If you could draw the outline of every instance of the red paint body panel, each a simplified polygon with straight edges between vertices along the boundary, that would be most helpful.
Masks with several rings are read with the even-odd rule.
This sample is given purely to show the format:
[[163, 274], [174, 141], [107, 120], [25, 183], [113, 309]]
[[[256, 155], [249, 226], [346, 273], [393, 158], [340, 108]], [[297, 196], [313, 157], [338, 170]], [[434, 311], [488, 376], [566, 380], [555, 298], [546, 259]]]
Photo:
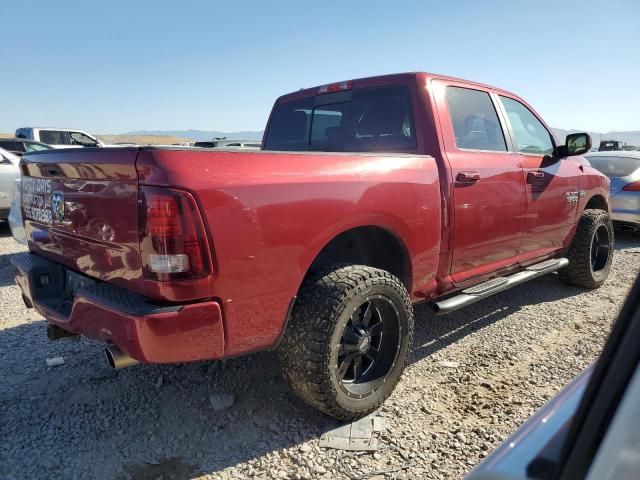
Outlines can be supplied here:
[[[605, 177], [569, 157], [547, 166], [540, 165], [541, 158], [516, 154], [511, 146], [508, 152], [470, 152], [457, 149], [443, 91], [448, 84], [481, 90], [495, 97], [512, 94], [480, 84], [420, 72], [353, 80], [353, 89], [402, 84], [410, 88], [417, 145], [411, 154], [227, 151], [170, 148], [57, 150], [23, 157], [23, 174], [34, 177], [51, 178], [53, 187], [63, 192], [69, 217], [53, 226], [30, 220], [25, 221], [30, 250], [73, 270], [135, 292], [155, 302], [182, 305], [182, 310], [142, 320], [107, 310], [80, 297], [75, 301], [71, 319], [56, 318], [55, 312], [44, 312], [51, 322], [95, 338], [115, 343], [136, 358], [148, 361], [181, 361], [237, 355], [274, 346], [281, 334], [289, 306], [317, 254], [336, 236], [354, 227], [375, 226], [387, 230], [403, 244], [410, 259], [412, 299], [430, 299], [518, 268], [534, 259], [560, 255], [569, 242], [586, 201], [595, 194], [608, 198]], [[141, 267], [138, 216], [138, 189], [142, 185], [188, 190], [195, 198], [207, 232], [213, 270], [205, 279], [160, 282], [144, 278]], [[551, 181], [534, 192], [526, 182], [526, 171], [542, 168]], [[456, 175], [470, 170], [479, 173], [478, 182], [464, 186], [455, 184]], [[278, 103], [315, 95], [318, 89], [307, 89], [278, 98]], [[567, 205], [565, 194], [569, 189], [586, 191], [577, 204]], [[104, 328], [113, 333], [105, 338]]]
[[220, 152], [204, 150], [175, 151], [150, 150], [141, 152], [138, 163], [141, 184], [168, 186], [186, 185], [198, 200], [213, 241], [215, 278], [211, 285], [210, 296], [221, 299], [225, 305], [228, 354], [233, 355], [273, 344], [279, 336], [289, 302], [298, 290], [305, 274], [318, 253], [337, 235], [351, 228], [372, 225], [383, 227], [401, 239], [413, 259], [412, 280], [414, 291], [419, 292], [434, 280], [440, 243], [440, 195], [437, 168], [433, 157], [412, 155], [348, 155], [256, 152]]

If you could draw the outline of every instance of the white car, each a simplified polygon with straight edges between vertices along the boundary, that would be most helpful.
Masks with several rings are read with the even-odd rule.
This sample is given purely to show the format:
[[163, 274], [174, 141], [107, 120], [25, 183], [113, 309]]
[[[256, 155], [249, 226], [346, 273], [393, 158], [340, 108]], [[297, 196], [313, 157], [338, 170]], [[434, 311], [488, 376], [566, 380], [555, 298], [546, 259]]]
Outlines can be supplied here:
[[47, 144], [54, 148], [71, 148], [94, 147], [101, 147], [105, 145], [94, 136], [85, 131], [76, 129], [54, 128], [30, 127], [23, 127], [18, 129], [14, 132], [16, 137], [34, 140]]
[[14, 197], [11, 203], [8, 220], [13, 238], [19, 243], [25, 245], [27, 244], [26, 235], [24, 229], [23, 221], [21, 213], [21, 187], [20, 178], [16, 178], [14, 181], [15, 191]]
[[[19, 167], [20, 158], [14, 154], [0, 147], [0, 220], [7, 220], [10, 216], [10, 211], [15, 194], [19, 189], [20, 174]], [[22, 222], [20, 217], [20, 228], [22, 228]], [[18, 214], [20, 214], [19, 209], [18, 203]]]

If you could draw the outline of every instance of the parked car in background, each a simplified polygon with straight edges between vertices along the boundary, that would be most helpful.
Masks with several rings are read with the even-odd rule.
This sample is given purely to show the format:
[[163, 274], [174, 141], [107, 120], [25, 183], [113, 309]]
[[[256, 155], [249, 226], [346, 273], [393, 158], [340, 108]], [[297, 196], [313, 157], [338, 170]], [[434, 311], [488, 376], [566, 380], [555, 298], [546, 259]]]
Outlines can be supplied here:
[[201, 148], [230, 148], [253, 149], [261, 149], [261, 142], [257, 141], [243, 140], [228, 140], [221, 140], [203, 141], [195, 142], [193, 146]]
[[14, 197], [15, 189], [15, 181], [20, 179], [20, 173], [19, 169], [20, 157], [0, 147], [0, 220], [5, 220], [9, 217], [10, 207]]
[[535, 414], [467, 476], [465, 480], [602, 480], [635, 480], [640, 478], [640, 352], [637, 345], [640, 337], [640, 275], [629, 294], [599, 359], [584, 371]]
[[21, 156], [25, 153], [51, 149], [54, 147], [34, 140], [23, 138], [0, 138], [0, 147], [18, 156]]
[[610, 193], [612, 212], [612, 219], [617, 227], [622, 230], [635, 232], [640, 231], [640, 152], [626, 151], [604, 151], [606, 152], [590, 153], [585, 156], [592, 166], [610, 178]]
[[599, 151], [618, 151], [623, 149], [623, 142], [616, 140], [602, 140], [600, 143], [599, 147]]
[[278, 347], [285, 379], [299, 396], [325, 413], [344, 420], [365, 416], [378, 408], [391, 393], [404, 371], [412, 342], [414, 302], [426, 302], [438, 314], [448, 313], [555, 270], [564, 283], [597, 289], [608, 277], [613, 251], [613, 235], [608, 206], [609, 180], [581, 157], [592, 145], [588, 133], [573, 133], [560, 145], [547, 125], [524, 100], [506, 91], [474, 82], [426, 73], [408, 73], [345, 81], [289, 93], [276, 100], [268, 123], [263, 150], [243, 152], [225, 148], [147, 147], [36, 152], [22, 158], [22, 202], [29, 252], [12, 257], [25, 300], [48, 320], [51, 339], [80, 334], [105, 342], [110, 365], [117, 368], [140, 362], [165, 363], [227, 358]]
[[10, 210], [8, 220], [13, 238], [19, 243], [25, 245], [27, 244], [21, 211], [21, 181], [19, 177], [14, 180], [14, 195], [10, 206]]
[[54, 128], [25, 127], [16, 129], [15, 135], [19, 138], [29, 139], [41, 142], [55, 148], [71, 148], [94, 147], [101, 147], [105, 145], [94, 136], [85, 131], [76, 129]]

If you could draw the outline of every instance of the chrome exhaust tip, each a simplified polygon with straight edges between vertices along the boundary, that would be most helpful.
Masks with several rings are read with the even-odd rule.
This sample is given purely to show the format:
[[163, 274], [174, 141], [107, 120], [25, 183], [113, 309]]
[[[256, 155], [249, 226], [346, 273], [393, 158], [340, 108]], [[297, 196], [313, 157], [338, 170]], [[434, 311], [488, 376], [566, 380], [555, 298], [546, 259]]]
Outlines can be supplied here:
[[110, 367], [117, 370], [132, 366], [140, 362], [125, 354], [116, 346], [113, 345], [105, 348], [105, 353], [108, 363]]

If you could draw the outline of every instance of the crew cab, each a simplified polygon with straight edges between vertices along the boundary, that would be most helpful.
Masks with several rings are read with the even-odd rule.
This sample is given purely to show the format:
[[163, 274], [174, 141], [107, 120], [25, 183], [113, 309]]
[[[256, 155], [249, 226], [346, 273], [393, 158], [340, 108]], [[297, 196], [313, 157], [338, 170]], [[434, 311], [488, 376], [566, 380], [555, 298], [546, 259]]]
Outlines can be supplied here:
[[60, 150], [25, 155], [22, 162], [22, 207], [29, 252], [13, 257], [24, 299], [48, 320], [50, 339], [81, 334], [105, 342], [110, 363], [117, 368], [140, 362], [167, 363], [227, 358], [267, 349], [278, 349], [285, 378], [298, 395], [324, 412], [342, 420], [364, 416], [378, 407], [392, 391], [403, 372], [413, 337], [413, 303], [426, 302], [441, 315], [554, 270], [564, 282], [593, 289], [605, 282], [611, 263], [613, 231], [609, 214], [609, 181], [580, 156], [592, 146], [588, 134], [571, 134], [561, 146], [536, 112], [517, 95], [486, 85], [429, 73], [406, 73], [346, 81], [298, 91], [276, 99], [259, 151], [139, 147]]

